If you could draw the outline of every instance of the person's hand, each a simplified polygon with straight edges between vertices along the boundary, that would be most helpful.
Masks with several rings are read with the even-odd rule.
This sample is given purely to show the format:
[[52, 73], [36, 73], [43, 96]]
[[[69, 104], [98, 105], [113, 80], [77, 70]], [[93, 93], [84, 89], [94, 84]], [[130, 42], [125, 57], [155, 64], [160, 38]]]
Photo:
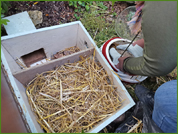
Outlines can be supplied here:
[[[128, 47], [127, 51], [131, 53], [134, 57], [138, 57], [143, 56], [143, 48], [138, 45], [137, 44], [133, 46], [133, 44], [132, 44]], [[125, 50], [129, 44], [124, 44], [126, 45], [119, 45], [115, 48]]]
[[120, 62], [116, 65], [115, 64], [116, 68], [117, 68], [121, 71], [124, 72], [124, 67], [123, 69], [124, 61], [125, 59], [129, 57], [121, 57], [117, 60]]
[[132, 44], [133, 46], [137, 45], [143, 48], [144, 48], [144, 39], [140, 39], [136, 41]]
[[116, 65], [115, 64], [116, 68], [117, 68], [121, 71], [125, 73], [126, 74], [133, 76], [134, 76], [134, 74], [130, 74], [130, 73], [125, 71], [124, 68], [124, 61], [127, 57], [128, 58], [128, 56], [126, 57], [121, 57], [117, 60], [120, 62]]

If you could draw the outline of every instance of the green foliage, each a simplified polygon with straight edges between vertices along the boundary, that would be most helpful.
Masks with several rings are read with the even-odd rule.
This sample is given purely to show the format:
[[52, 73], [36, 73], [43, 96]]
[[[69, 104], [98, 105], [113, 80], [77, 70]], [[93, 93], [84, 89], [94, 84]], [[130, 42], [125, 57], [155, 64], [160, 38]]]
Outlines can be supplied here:
[[86, 5], [85, 8], [88, 12], [90, 8], [89, 5]]
[[117, 35], [115, 31], [115, 26], [114, 28], [113, 24], [109, 24], [111, 25], [103, 29], [104, 30], [100, 32], [96, 35], [95, 40], [96, 43], [99, 48], [104, 44], [102, 43], [104, 43], [108, 40], [114, 37], [117, 37]]
[[[74, 17], [78, 20], [81, 18], [76, 14], [80, 14], [85, 12], [85, 11], [89, 12], [91, 8], [91, 6], [93, 6], [94, 5], [96, 7], [101, 9], [102, 10], [106, 11], [108, 8], [108, 7], [103, 4], [103, 2], [98, 1], [92, 2], [94, 1], [69, 1], [69, 6], [74, 7], [74, 13], [75, 11]], [[104, 13], [106, 12], [100, 11], [97, 12], [100, 13]], [[95, 2], [95, 5], [94, 4]]]
[[85, 28], [86, 28], [90, 35], [94, 40], [98, 47], [101, 47], [102, 44], [109, 39], [113, 37], [116, 37], [117, 35], [115, 31], [114, 19], [113, 22], [107, 22], [103, 13], [102, 15], [99, 10], [96, 10], [96, 8], [92, 8], [91, 6], [90, 11], [91, 12], [86, 12], [84, 13], [82, 18], [81, 21]]
[[[83, 12], [82, 11], [82, 9], [88, 11], [90, 10], [90, 6], [92, 3], [92, 1], [87, 1], [89, 2], [85, 1], [81, 2], [83, 1], [69, 1], [69, 6], [71, 6], [75, 8], [74, 11], [74, 12], [79, 13]], [[78, 20], [81, 18], [76, 14], [74, 14], [74, 17]]]
[[69, 1], [69, 6], [73, 6], [75, 8], [75, 12], [81, 12], [82, 7], [83, 8], [87, 11], [89, 11], [90, 7], [88, 6], [92, 4], [92, 1], [86, 2], [88, 1], [82, 1], [84, 2], [80, 1]]
[[7, 19], [1, 19], [0, 23], [6, 25], [7, 25], [7, 22], [11, 22]]
[[117, 13], [115, 12], [112, 13], [113, 17], [116, 17]]
[[90, 12], [86, 12], [84, 13], [82, 18], [81, 21], [84, 25], [86, 29], [90, 32], [91, 36], [94, 36], [95, 31], [98, 29], [100, 31], [101, 31], [103, 27], [105, 24], [104, 25], [105, 21], [105, 20], [102, 15], [98, 15], [98, 11], [92, 8], [91, 8]]
[[[0, 22], [1, 26], [2, 24], [7, 25], [7, 22], [11, 22], [7, 19], [1, 19], [6, 15], [2, 14], [1, 13], [1, 18]], [[1, 7], [1, 11], [2, 13], [2, 9]]]
[[117, 1], [113, 0], [112, 3], [112, 10], [114, 10], [113, 5], [114, 7], [114, 3]]
[[1, 9], [2, 7], [1, 13], [4, 14], [8, 12], [8, 7], [10, 7], [11, 6], [9, 2], [7, 1], [1, 1]]
[[101, 9], [106, 10], [109, 8], [102, 3], [104, 2], [96, 1], [96, 5], [101, 8]]
[[74, 14], [74, 17], [78, 20], [81, 18], [76, 14]]
[[0, 19], [1, 26], [2, 24], [7, 25], [7, 22], [11, 22], [7, 19], [2, 19], [5, 15], [3, 14], [6, 14], [8, 11], [8, 7], [10, 7], [11, 6], [9, 2], [7, 1], [1, 1], [1, 20]]

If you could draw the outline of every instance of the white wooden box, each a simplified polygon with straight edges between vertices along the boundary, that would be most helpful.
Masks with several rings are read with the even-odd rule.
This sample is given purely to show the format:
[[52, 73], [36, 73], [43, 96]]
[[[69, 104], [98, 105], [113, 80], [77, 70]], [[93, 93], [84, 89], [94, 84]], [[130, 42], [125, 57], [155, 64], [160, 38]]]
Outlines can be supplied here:
[[[98, 123], [94, 128], [89, 131], [91, 133], [97, 133], [110, 123], [129, 109], [135, 104], [122, 83], [118, 77], [111, 71], [112, 69], [102, 54], [100, 50], [90, 36], [80, 21], [69, 23], [40, 29], [33, 31], [18, 34], [14, 35], [5, 36], [1, 38], [1, 58], [2, 62], [1, 66], [5, 73], [9, 84], [13, 92], [14, 96], [26, 125], [29, 131], [33, 133], [42, 133], [44, 132], [40, 127], [35, 118], [34, 114], [31, 110], [26, 94], [25, 90], [26, 90], [24, 86], [31, 80], [34, 78], [37, 73], [39, 74], [45, 71], [53, 69], [57, 66], [63, 65], [64, 63], [71, 62], [78, 60], [80, 55], [84, 55], [83, 56], [92, 54], [95, 46], [96, 50], [96, 57], [107, 72], [107, 73], [113, 77], [114, 84], [118, 86], [117, 90], [125, 101], [124, 101], [122, 106], [114, 113], [109, 117]], [[47, 62], [43, 64], [28, 68], [29, 69], [21, 69], [15, 60], [19, 58], [36, 50], [43, 49], [45, 53], [47, 58], [50, 58], [52, 54], [54, 54], [59, 51], [72, 46], [78, 46], [81, 50], [79, 52]]]

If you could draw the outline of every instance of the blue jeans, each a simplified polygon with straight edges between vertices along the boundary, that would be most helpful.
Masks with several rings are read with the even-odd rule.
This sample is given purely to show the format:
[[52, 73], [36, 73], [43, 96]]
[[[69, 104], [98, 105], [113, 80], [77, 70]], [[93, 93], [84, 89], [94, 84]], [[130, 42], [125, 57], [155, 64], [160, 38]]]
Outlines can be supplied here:
[[154, 107], [153, 111], [152, 118], [154, 121], [163, 132], [168, 133], [177, 133], [177, 80], [174, 80], [167, 82], [163, 84], [159, 87], [155, 93], [154, 100]]

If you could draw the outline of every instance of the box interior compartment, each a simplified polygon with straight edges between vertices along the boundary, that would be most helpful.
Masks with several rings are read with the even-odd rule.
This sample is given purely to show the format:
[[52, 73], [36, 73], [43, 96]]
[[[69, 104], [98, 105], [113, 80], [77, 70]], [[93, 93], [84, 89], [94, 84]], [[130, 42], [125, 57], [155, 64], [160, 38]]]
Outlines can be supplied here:
[[34, 52], [36, 51], [43, 50], [45, 54], [45, 57], [51, 59], [51, 56], [56, 53], [69, 47], [76, 46], [80, 48], [78, 49], [85, 50], [89, 48], [92, 48], [92, 44], [90, 40], [87, 37], [85, 33], [81, 27], [80, 28], [78, 24], [76, 24], [68, 26], [42, 31], [43, 30], [37, 32], [25, 35], [14, 37], [16, 38], [11, 38], [4, 40], [2, 40], [2, 44], [3, 50], [7, 58], [8, 55], [7, 61], [10, 65], [10, 68], [13, 74], [21, 71], [22, 70], [16, 62], [12, 62], [12, 61], [16, 61], [17, 59]]
[[[30, 116], [31, 123], [36, 127], [34, 131], [39, 132], [44, 132], [40, 127], [36, 120], [35, 116], [28, 102], [28, 99], [25, 91], [26, 89], [25, 87], [36, 75], [46, 71], [51, 70], [66, 63], [78, 61], [81, 55], [85, 57], [92, 55], [94, 50], [94, 42], [88, 36], [83, 28], [80, 23], [75, 23], [71, 25], [66, 25], [59, 27], [47, 28], [41, 29], [36, 32], [19, 36], [12, 37], [8, 37], [4, 38], [1, 42], [2, 43], [1, 48], [3, 52], [12, 74], [15, 80], [15, 83], [20, 93], [25, 106], [24, 105], [23, 111], [28, 111]], [[108, 124], [115, 119], [120, 115], [119, 111], [122, 113], [126, 111], [129, 108], [134, 105], [133, 101], [124, 87], [120, 81], [115, 75], [113, 78], [113, 74], [110, 67], [106, 63], [106, 61], [101, 54], [99, 49], [96, 47], [96, 58], [101, 64], [107, 72], [109, 76], [112, 76], [114, 84], [118, 87], [117, 89], [120, 95], [124, 100], [121, 107], [114, 113], [109, 117], [101, 121], [92, 129], [88, 132], [98, 132]], [[24, 62], [27, 58], [27, 61], [30, 60], [30, 57], [37, 57], [37, 59], [49, 58], [50, 59], [52, 55], [66, 48], [73, 47], [71, 46], [76, 46], [80, 48], [81, 51], [56, 59], [50, 61], [42, 64], [24, 69], [23, 69], [16, 63], [16, 59], [21, 58]], [[33, 53], [32, 56], [30, 55], [31, 53]]]

